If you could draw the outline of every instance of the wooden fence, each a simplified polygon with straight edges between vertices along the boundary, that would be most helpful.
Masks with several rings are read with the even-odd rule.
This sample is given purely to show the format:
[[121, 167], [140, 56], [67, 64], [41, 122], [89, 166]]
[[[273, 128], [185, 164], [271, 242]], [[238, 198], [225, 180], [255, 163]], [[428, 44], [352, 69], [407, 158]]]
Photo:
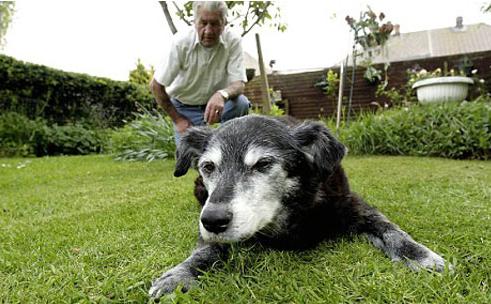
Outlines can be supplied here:
[[[325, 78], [326, 72], [330, 69], [339, 74], [339, 67], [331, 67], [320, 71], [289, 74], [268, 74], [269, 85], [272, 89], [281, 91], [282, 99], [288, 101], [288, 114], [301, 119], [315, 119], [320, 117], [329, 116], [335, 113], [337, 100], [333, 98], [328, 98], [320, 89], [315, 87], [316, 83]], [[445, 61], [449, 69], [459, 67], [466, 57], [471, 64], [470, 68], [477, 69], [479, 78], [485, 79], [487, 90], [491, 92], [491, 51], [476, 53], [435, 58], [417, 59], [409, 61], [392, 62], [388, 70], [389, 83], [388, 87], [402, 88], [407, 82], [406, 71], [418, 65], [430, 71], [439, 67], [443, 69]], [[383, 104], [389, 100], [375, 96], [376, 85], [370, 85], [363, 77], [365, 67], [360, 67], [356, 70], [352, 104], [353, 110], [356, 112], [362, 109], [369, 109], [372, 102]], [[262, 97], [260, 78], [256, 77], [246, 85], [245, 94], [256, 105], [261, 105]], [[347, 70], [347, 79], [345, 83], [343, 96], [346, 96], [343, 106], [347, 105], [347, 97], [349, 93], [349, 83], [351, 76], [351, 66]], [[378, 69], [383, 70], [383, 65], [375, 65]]]

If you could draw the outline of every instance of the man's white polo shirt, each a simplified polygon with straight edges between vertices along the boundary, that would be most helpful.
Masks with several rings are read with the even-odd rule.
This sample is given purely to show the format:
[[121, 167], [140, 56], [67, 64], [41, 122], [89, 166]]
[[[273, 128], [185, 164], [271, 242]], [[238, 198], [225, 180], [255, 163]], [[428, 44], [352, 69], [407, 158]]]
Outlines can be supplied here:
[[212, 48], [205, 48], [200, 44], [198, 35], [194, 27], [182, 35], [177, 34], [173, 42], [169, 53], [164, 59], [161, 65], [157, 67], [154, 75], [154, 79], [166, 88], [166, 91], [169, 96], [177, 99], [183, 103], [189, 105], [204, 105], [215, 92], [228, 86], [231, 82], [238, 81], [247, 81], [243, 57], [243, 53], [240, 36], [232, 32], [226, 28], [221, 35], [219, 43]]

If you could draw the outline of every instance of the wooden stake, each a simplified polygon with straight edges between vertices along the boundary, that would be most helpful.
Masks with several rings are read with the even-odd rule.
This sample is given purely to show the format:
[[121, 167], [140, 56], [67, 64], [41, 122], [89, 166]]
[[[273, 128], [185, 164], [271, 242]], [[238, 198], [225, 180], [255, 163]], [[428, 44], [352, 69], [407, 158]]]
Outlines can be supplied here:
[[259, 35], [257, 32], [255, 35], [257, 47], [258, 55], [258, 63], [259, 65], [262, 82], [263, 104], [263, 113], [269, 113], [271, 109], [271, 98], [269, 92], [269, 86], [263, 59], [262, 52]]
[[341, 62], [339, 79], [340, 79], [339, 85], [338, 96], [337, 110], [336, 121], [336, 131], [338, 132], [340, 125], [341, 118], [342, 104], [343, 94], [344, 84], [344, 80], [345, 76], [344, 75], [345, 71], [344, 70], [348, 60], [348, 56], [347, 56], [345, 61]]

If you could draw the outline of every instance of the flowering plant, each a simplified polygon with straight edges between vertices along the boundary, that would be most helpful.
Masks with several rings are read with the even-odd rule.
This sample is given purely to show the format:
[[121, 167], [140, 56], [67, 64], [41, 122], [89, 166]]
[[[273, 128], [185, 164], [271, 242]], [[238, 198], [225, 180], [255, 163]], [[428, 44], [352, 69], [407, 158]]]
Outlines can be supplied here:
[[[432, 78], [450, 76], [461, 76], [465, 77], [466, 76], [464, 71], [460, 70], [456, 71], [455, 69], [451, 69], [447, 72], [442, 71], [442, 68], [438, 68], [432, 71], [427, 71], [426, 69], [414, 70], [410, 70], [410, 79], [412, 79], [415, 81]], [[474, 75], [477, 71], [478, 70], [473, 70]]]
[[362, 65], [366, 66], [366, 70], [363, 77], [371, 84], [376, 84], [382, 80], [382, 72], [373, 66], [370, 59], [373, 55], [372, 53], [374, 48], [382, 46], [387, 42], [393, 29], [393, 26], [391, 22], [382, 23], [385, 18], [385, 14], [382, 11], [378, 16], [368, 5], [368, 10], [359, 14], [361, 19], [357, 20], [350, 16], [346, 16], [346, 21], [354, 33], [353, 56], [353, 61], [356, 62], [356, 57], [364, 54], [357, 54], [356, 45], [360, 45], [368, 57], [369, 58], [362, 62]]
[[354, 32], [355, 43], [360, 45], [364, 50], [378, 46], [384, 45], [387, 40], [388, 40], [393, 29], [393, 25], [390, 21], [383, 24], [380, 23], [385, 19], [385, 14], [382, 12], [377, 16], [369, 6], [368, 10], [362, 13], [359, 20], [357, 20], [350, 16], [346, 16], [345, 20]]
[[[417, 67], [412, 69], [407, 70], [408, 80], [408, 86], [412, 86], [416, 81], [427, 79], [440, 77], [457, 76], [467, 77], [466, 73], [462, 70], [458, 70], [452, 69], [448, 70], [445, 63], [444, 69], [438, 68], [434, 70], [430, 71], [426, 70], [427, 69]], [[477, 72], [477, 68], [471, 71], [472, 77], [476, 77], [475, 76]]]

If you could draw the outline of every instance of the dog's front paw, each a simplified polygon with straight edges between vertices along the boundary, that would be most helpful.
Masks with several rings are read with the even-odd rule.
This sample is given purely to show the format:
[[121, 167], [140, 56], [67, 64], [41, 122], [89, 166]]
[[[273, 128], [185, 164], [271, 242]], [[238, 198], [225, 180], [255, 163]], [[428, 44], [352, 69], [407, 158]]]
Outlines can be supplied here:
[[181, 264], [180, 264], [166, 272], [159, 278], [153, 282], [152, 286], [149, 291], [149, 296], [155, 299], [159, 298], [166, 294], [171, 293], [178, 287], [181, 286], [184, 292], [189, 290], [196, 281], [196, 277], [192, 274], [189, 268]]
[[439, 272], [443, 272], [445, 268], [445, 260], [439, 255], [432, 251], [431, 250], [427, 257], [420, 261], [421, 266], [427, 269], [430, 269], [435, 270]]
[[[434, 252], [423, 246], [426, 251], [426, 255], [416, 260], [408, 260], [407, 263], [409, 267], [415, 270], [425, 269], [432, 270], [439, 272], [443, 272], [445, 269], [445, 260], [439, 255]], [[448, 267], [451, 268], [451, 266]]]

